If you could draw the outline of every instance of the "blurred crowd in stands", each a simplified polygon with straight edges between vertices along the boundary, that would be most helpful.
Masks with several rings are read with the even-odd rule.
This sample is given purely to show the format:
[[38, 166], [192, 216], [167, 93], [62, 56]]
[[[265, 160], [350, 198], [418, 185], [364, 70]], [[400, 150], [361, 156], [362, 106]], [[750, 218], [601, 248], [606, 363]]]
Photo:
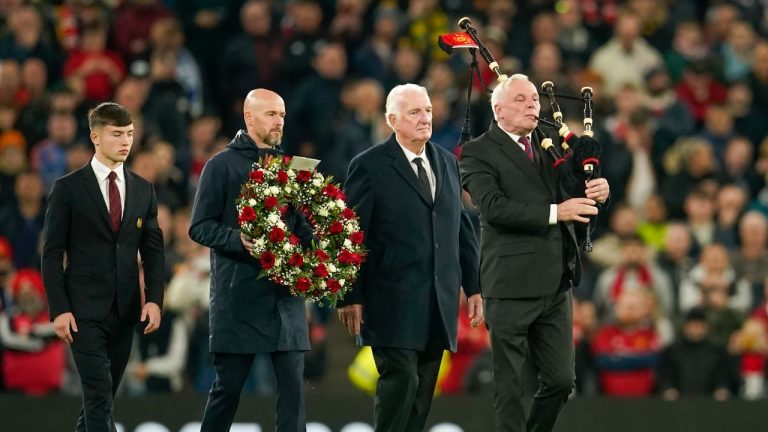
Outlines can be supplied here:
[[[208, 350], [207, 312], [210, 269], [208, 251], [187, 237], [191, 201], [205, 160], [223, 148], [242, 124], [242, 99], [251, 88], [275, 89], [286, 100], [285, 152], [322, 159], [321, 169], [343, 182], [350, 158], [389, 136], [383, 113], [385, 96], [394, 85], [413, 81], [428, 88], [433, 106], [433, 142], [455, 152], [467, 108], [472, 112], [471, 131], [476, 136], [486, 130], [492, 118], [486, 88], [495, 85], [495, 75], [482, 64], [481, 80], [473, 79], [473, 99], [466, 101], [469, 57], [467, 51], [448, 55], [437, 48], [437, 35], [457, 31], [456, 19], [468, 15], [505, 73], [525, 72], [536, 84], [552, 80], [558, 93], [576, 95], [583, 85], [595, 89], [595, 136], [602, 145], [601, 169], [611, 186], [611, 209], [599, 218], [593, 253], [586, 254], [585, 278], [574, 292], [574, 338], [577, 345], [577, 395], [675, 398], [690, 396], [757, 399], [766, 397], [766, 358], [768, 351], [768, 16], [766, 0], [463, 0], [0, 0], [0, 390], [35, 395], [77, 392], [79, 387], [68, 349], [54, 337], [39, 270], [45, 199], [54, 180], [86, 164], [93, 155], [85, 114], [94, 104], [111, 99], [131, 110], [137, 130], [128, 167], [154, 184], [160, 204], [159, 219], [165, 236], [167, 294], [161, 331], [137, 339], [123, 392], [136, 395], [151, 392], [207, 391], [213, 376]], [[487, 331], [460, 323], [460, 352], [451, 356], [451, 369], [442, 383], [443, 393], [483, 391], [491, 383]], [[313, 351], [307, 354], [307, 379], [320, 379], [327, 371], [327, 327], [336, 311], [308, 305]], [[267, 362], [257, 358], [247, 391], [262, 395], [273, 392]], [[566, 120], [576, 133], [582, 131], [582, 103], [560, 100]], [[541, 116], [552, 116], [545, 97]]]

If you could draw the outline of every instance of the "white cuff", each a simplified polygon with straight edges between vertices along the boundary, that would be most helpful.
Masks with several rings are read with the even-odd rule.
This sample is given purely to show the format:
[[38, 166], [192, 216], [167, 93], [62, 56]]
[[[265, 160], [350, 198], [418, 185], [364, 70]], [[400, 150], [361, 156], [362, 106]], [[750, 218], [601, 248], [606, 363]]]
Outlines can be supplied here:
[[556, 225], [557, 223], [557, 204], [551, 204], [550, 207], [549, 221], [549, 225]]

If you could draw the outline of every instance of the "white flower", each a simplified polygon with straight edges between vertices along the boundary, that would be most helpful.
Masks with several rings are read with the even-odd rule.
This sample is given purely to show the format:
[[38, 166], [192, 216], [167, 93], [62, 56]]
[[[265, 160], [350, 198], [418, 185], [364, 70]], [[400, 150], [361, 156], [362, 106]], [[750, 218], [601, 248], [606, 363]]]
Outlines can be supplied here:
[[280, 267], [282, 262], [281, 263], [281, 258], [277, 257], [274, 262], [274, 267], [278, 268]]
[[280, 193], [280, 189], [276, 186], [271, 186], [269, 189], [272, 195], [277, 195]]
[[312, 183], [314, 186], [319, 187], [322, 185], [323, 181], [322, 177], [320, 176], [316, 176], [318, 177], [313, 178]]
[[317, 212], [319, 216], [323, 217], [327, 217], [329, 216], [329, 212], [326, 208], [322, 207]]
[[327, 204], [328, 209], [332, 209], [336, 206], [334, 201], [329, 201]]
[[328, 247], [329, 243], [327, 240], [321, 240], [319, 243], [320, 250], [321, 249], [326, 249]]
[[344, 201], [340, 199], [337, 199], [335, 202], [335, 204], [338, 208], [342, 210], [345, 209], [346, 205]]
[[278, 224], [276, 223], [280, 221], [280, 218], [277, 213], [273, 212], [271, 212], [267, 219], [271, 224]]
[[326, 288], [326, 282], [324, 280], [319, 283], [319, 287], [323, 289]]
[[337, 269], [335, 265], [331, 263], [330, 263], [326, 265], [328, 272], [331, 273], [336, 272]]
[[292, 189], [290, 185], [286, 185], [284, 188], [284, 192], [287, 193], [291, 193]]
[[350, 234], [356, 232], [356, 229], [355, 224], [351, 223], [347, 223], [345, 227], [346, 232]]
[[278, 220], [276, 224], [276, 226], [285, 231], [287, 227], [286, 226], [282, 220]]
[[291, 251], [292, 247], [292, 246], [289, 242], [285, 242], [282, 249], [285, 251]]
[[288, 169], [287, 174], [288, 172], [289, 177], [293, 178], [294, 176], [295, 178], [296, 174], [294, 170], [292, 169]]
[[343, 287], [345, 285], [346, 281], [345, 279], [339, 279], [338, 281], [340, 285], [341, 286]]
[[252, 207], [255, 206], [256, 206], [257, 202], [255, 199], [251, 198], [248, 202], [248, 205]]
[[351, 240], [347, 239], [345, 239], [343, 243], [344, 247], [349, 248], [353, 247], [352, 246], [352, 244]]
[[254, 241], [255, 245], [258, 248], [262, 248], [265, 246], [266, 242], [264, 237], [260, 237]]

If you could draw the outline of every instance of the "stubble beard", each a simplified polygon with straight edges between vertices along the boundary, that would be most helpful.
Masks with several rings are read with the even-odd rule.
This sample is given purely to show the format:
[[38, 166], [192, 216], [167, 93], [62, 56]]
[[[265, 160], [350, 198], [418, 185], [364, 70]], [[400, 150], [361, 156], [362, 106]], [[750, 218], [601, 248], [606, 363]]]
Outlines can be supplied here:
[[276, 134], [277, 135], [270, 133], [265, 137], [264, 142], [271, 147], [275, 147], [281, 144], [282, 137], [282, 133]]

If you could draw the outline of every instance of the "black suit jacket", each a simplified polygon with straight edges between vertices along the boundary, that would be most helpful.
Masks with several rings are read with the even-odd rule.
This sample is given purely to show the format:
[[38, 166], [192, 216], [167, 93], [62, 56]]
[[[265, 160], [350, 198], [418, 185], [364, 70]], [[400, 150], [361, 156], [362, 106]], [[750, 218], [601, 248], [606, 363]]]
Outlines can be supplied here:
[[157, 204], [152, 184], [125, 169], [125, 202], [121, 226], [117, 233], [112, 230], [107, 207], [90, 163], [80, 169], [56, 180], [48, 199], [43, 232], [44, 238], [42, 264], [42, 273], [52, 319], [65, 312], [72, 312], [76, 319], [102, 320], [107, 315], [116, 297], [119, 316], [126, 322], [138, 322], [140, 315], [140, 294], [138, 252], [143, 263], [146, 300], [163, 307], [163, 273], [164, 261], [162, 232], [157, 221]]
[[361, 332], [363, 344], [381, 347], [422, 350], [426, 348], [429, 336], [432, 295], [436, 296], [439, 317], [443, 325], [450, 349], [455, 350], [459, 301], [459, 290], [462, 285], [468, 297], [478, 292], [478, 249], [476, 236], [470, 220], [462, 206], [458, 163], [453, 155], [429, 141], [426, 146], [427, 155], [436, 178], [436, 190], [433, 204], [419, 186], [417, 176], [393, 135], [389, 140], [360, 154], [351, 162], [345, 188], [349, 203], [359, 214], [369, 255], [352, 290], [339, 305], [362, 304], [364, 321]]
[[461, 163], [462, 181], [480, 212], [481, 230], [481, 289], [485, 298], [525, 298], [545, 296], [556, 293], [560, 288], [578, 284], [582, 272], [578, 250], [586, 232], [586, 225], [560, 222], [555, 225], [549, 225], [550, 206], [571, 198], [559, 187], [551, 156], [540, 148], [535, 136], [532, 144], [539, 164], [532, 163], [521, 148], [494, 122], [486, 133], [466, 144], [462, 151]]

